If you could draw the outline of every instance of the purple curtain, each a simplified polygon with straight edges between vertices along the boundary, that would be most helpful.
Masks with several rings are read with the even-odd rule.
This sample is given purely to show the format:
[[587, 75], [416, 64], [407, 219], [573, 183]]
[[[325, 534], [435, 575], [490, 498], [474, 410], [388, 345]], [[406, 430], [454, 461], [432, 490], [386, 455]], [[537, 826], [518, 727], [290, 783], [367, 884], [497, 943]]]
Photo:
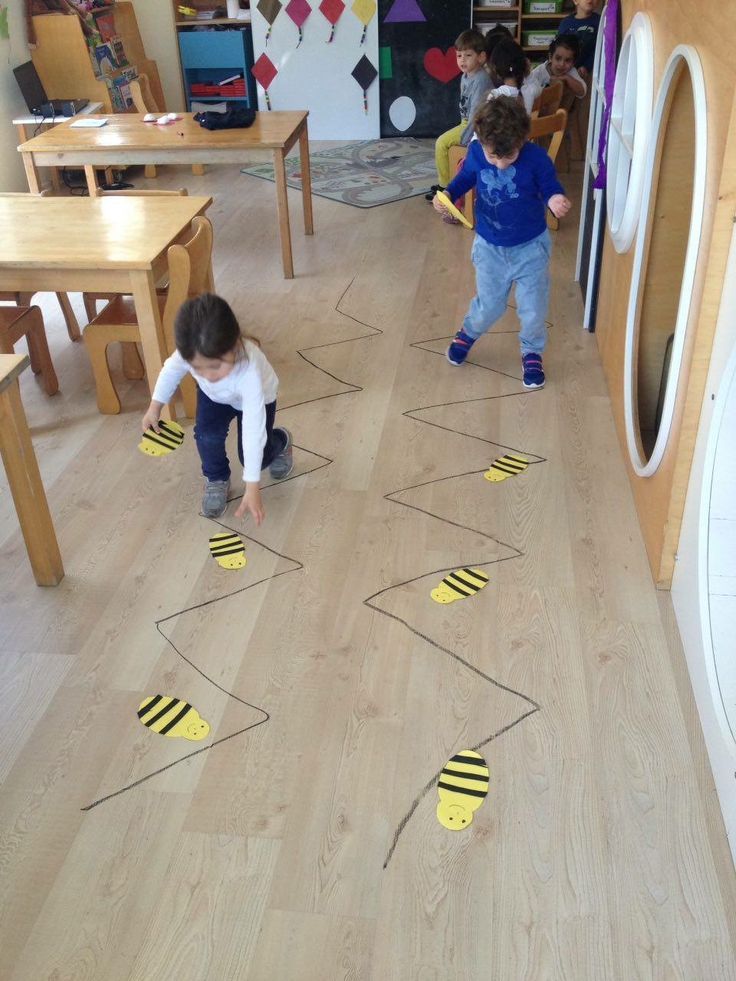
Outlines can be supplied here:
[[606, 102], [601, 122], [597, 155], [598, 174], [594, 182], [594, 188], [598, 189], [606, 187], [606, 164], [607, 146], [614, 87], [618, 42], [619, 0], [608, 0], [603, 15], [604, 23], [603, 52], [605, 59], [605, 68], [604, 89]]

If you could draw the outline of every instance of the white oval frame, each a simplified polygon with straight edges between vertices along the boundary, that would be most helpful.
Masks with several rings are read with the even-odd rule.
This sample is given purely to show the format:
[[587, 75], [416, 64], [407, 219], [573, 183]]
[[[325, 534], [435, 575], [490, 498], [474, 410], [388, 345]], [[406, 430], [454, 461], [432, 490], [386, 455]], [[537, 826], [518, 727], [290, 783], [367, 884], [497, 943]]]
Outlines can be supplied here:
[[[706, 184], [707, 128], [705, 82], [700, 59], [695, 49], [688, 45], [677, 45], [668, 59], [659, 89], [645, 161], [649, 180], [642, 197], [627, 312], [624, 371], [624, 416], [627, 445], [632, 466], [639, 477], [651, 477], [660, 466], [670, 434], [681, 367], [684, 344], [691, 307], [692, 293], [702, 229]], [[644, 458], [638, 424], [638, 414], [634, 389], [635, 357], [638, 353], [640, 290], [642, 280], [644, 256], [648, 249], [650, 227], [649, 214], [655, 175], [654, 170], [663, 115], [672, 80], [684, 60], [690, 73], [694, 102], [695, 134], [692, 205], [687, 245], [675, 325], [673, 344], [660, 424], [652, 452], [648, 459]]]
[[[634, 240], [645, 173], [646, 153], [651, 126], [654, 83], [654, 51], [652, 27], [649, 16], [639, 11], [633, 19], [623, 41], [616, 71], [608, 136], [607, 159], [606, 201], [607, 223], [614, 247], [619, 254], [629, 251]], [[625, 189], [621, 185], [623, 178], [620, 171], [628, 157], [621, 124], [631, 119], [630, 114], [625, 116], [627, 107], [631, 110], [631, 99], [633, 104], [634, 135], [630, 153], [631, 161], [627, 173]], [[626, 91], [630, 84], [634, 85], [633, 97]]]

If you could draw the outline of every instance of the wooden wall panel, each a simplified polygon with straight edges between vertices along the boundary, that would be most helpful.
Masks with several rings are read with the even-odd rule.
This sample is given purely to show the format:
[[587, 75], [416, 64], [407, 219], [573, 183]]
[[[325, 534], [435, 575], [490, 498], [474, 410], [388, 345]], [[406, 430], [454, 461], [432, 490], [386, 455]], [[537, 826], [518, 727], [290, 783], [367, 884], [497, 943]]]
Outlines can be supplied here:
[[[731, 123], [736, 75], [736, 5], [724, 5], [714, 0], [704, 0], [696, 5], [682, 0], [662, 4], [656, 0], [622, 0], [622, 25], [625, 32], [637, 11], [648, 13], [653, 27], [655, 99], [666, 62], [677, 44], [692, 44], [701, 58], [706, 84], [708, 140], [705, 212], [687, 338], [670, 438], [658, 471], [648, 479], [639, 477], [629, 463], [624, 424], [623, 394], [624, 388], [623, 368], [627, 307], [632, 274], [633, 248], [625, 255], [616, 254], [606, 230], [602, 264], [597, 335], [619, 437], [623, 449], [653, 576], [659, 587], [668, 588], [671, 581], [693, 451], [731, 233], [736, 187], [736, 134]], [[692, 179], [692, 173], [683, 173], [683, 185]]]

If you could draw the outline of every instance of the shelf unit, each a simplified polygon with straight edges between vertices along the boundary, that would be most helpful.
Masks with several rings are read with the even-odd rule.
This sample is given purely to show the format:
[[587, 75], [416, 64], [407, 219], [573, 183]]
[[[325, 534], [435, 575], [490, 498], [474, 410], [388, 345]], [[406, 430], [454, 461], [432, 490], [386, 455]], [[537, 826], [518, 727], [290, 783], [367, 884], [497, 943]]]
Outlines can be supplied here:
[[498, 6], [476, 5], [472, 6], [473, 26], [480, 30], [498, 23], [514, 27], [514, 38], [523, 48], [533, 62], [543, 60], [543, 55], [548, 51], [548, 45], [535, 46], [522, 44], [524, 35], [530, 31], [556, 31], [561, 21], [575, 11], [571, 0], [565, 0], [562, 13], [526, 13], [523, 4], [508, 6]]
[[[257, 95], [252, 70], [254, 60], [248, 2], [240, 1], [241, 18], [222, 17], [226, 9], [212, 0], [184, 0], [181, 4], [173, 0], [174, 14], [187, 109], [191, 111], [193, 101], [200, 104], [232, 102], [257, 109]], [[183, 14], [184, 9], [195, 10], [194, 15]], [[203, 12], [218, 15], [202, 17]]]

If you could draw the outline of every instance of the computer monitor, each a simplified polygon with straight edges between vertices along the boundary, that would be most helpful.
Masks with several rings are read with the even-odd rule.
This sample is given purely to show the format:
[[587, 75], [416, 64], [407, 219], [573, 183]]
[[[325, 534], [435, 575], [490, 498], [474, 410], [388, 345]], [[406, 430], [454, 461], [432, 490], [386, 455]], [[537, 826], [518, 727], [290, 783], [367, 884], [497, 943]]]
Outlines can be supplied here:
[[33, 113], [37, 112], [48, 100], [43, 86], [32, 61], [30, 61], [17, 67], [13, 70], [21, 92], [29, 110]]

